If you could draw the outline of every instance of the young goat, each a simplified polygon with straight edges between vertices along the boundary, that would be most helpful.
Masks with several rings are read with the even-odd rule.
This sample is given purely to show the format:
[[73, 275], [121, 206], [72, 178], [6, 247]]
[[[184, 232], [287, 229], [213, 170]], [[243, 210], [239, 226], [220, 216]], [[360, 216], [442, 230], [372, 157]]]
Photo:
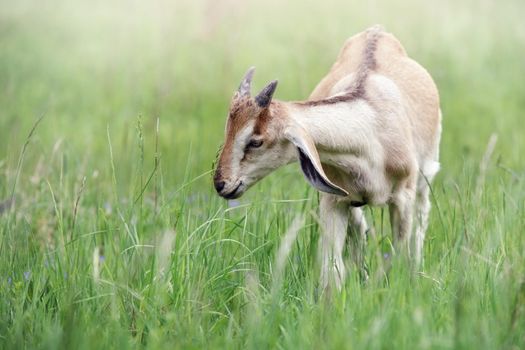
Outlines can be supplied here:
[[[423, 245], [430, 207], [429, 185], [439, 169], [438, 157], [441, 128], [441, 116], [437, 88], [427, 71], [408, 56], [398, 40], [375, 26], [347, 40], [337, 60], [326, 77], [318, 84], [307, 102], [288, 102], [271, 100], [278, 81], [271, 81], [254, 99], [249, 95], [254, 68], [249, 69], [232, 99], [226, 126], [225, 141], [214, 176], [214, 185], [220, 196], [229, 199], [238, 198], [252, 185], [280, 166], [299, 160], [303, 173], [310, 184], [320, 191], [320, 223], [322, 231], [320, 244], [321, 270], [321, 283], [325, 288], [331, 280], [340, 288], [346, 276], [342, 255], [349, 223], [354, 233], [353, 256], [359, 265], [367, 228], [361, 205], [388, 206], [395, 245], [397, 249], [406, 251], [420, 265]], [[416, 215], [415, 239], [411, 239], [414, 210]]]

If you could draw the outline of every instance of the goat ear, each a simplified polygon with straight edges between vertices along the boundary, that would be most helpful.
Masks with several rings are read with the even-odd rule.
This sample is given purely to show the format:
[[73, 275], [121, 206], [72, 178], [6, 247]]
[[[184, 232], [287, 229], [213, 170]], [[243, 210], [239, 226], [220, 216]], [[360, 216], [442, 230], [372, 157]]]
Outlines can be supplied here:
[[292, 127], [285, 130], [285, 137], [297, 147], [301, 168], [306, 178], [310, 183], [314, 187], [318, 190], [324, 192], [342, 196], [347, 196], [348, 192], [331, 182], [326, 175], [323, 170], [317, 150], [312, 139], [305, 130], [299, 127]]
[[255, 98], [255, 100], [258, 106], [262, 108], [266, 108], [270, 103], [272, 99], [272, 97], [276, 89], [278, 81], [274, 80], [275, 81], [272, 81], [264, 88], [262, 90]]

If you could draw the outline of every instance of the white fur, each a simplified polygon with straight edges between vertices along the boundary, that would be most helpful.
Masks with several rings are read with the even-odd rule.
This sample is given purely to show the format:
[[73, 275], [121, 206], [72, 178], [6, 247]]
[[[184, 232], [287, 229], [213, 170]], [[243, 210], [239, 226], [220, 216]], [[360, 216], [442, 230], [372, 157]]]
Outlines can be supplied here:
[[[411, 142], [411, 131], [403, 128], [409, 124], [405, 118], [400, 92], [394, 82], [383, 76], [375, 74], [369, 77], [369, 86], [374, 89], [374, 107], [366, 99], [358, 99], [348, 102], [307, 107], [303, 106], [291, 107], [287, 122], [299, 125], [307, 131], [313, 139], [318, 150], [320, 159], [323, 164], [335, 168], [340, 178], [338, 184], [350, 193], [346, 198], [325, 193], [320, 193], [320, 206], [322, 234], [320, 244], [321, 266], [321, 283], [325, 286], [332, 280], [339, 289], [345, 278], [342, 255], [346, 234], [346, 226], [349, 224], [357, 235], [352, 254], [359, 267], [364, 271], [362, 251], [367, 225], [361, 209], [349, 207], [350, 201], [362, 201], [361, 191], [366, 190], [368, 205], [388, 205], [396, 247], [413, 255], [417, 265], [421, 262], [424, 237], [428, 224], [428, 215], [430, 206], [428, 185], [439, 170], [438, 149], [430, 160], [419, 154]], [[385, 171], [385, 140], [407, 140], [398, 142], [408, 150], [408, 160], [421, 174], [407, 177], [401, 181]], [[368, 180], [363, 188], [352, 188], [353, 177], [349, 175], [350, 170]], [[337, 89], [344, 89], [348, 86], [350, 79], [343, 78], [332, 90], [337, 93]], [[416, 215], [415, 241], [411, 240], [414, 208]]]
[[[298, 154], [297, 147], [310, 158], [321, 179], [325, 180], [324, 186], [338, 187], [347, 195], [343, 196], [320, 192], [320, 223], [322, 231], [319, 247], [321, 262], [321, 283], [325, 288], [331, 281], [340, 289], [345, 279], [345, 266], [342, 256], [349, 224], [354, 235], [351, 253], [359, 268], [364, 272], [363, 248], [368, 227], [362, 209], [350, 206], [352, 202], [364, 202], [371, 205], [383, 206], [388, 205], [396, 250], [405, 250], [414, 257], [417, 264], [421, 263], [424, 237], [428, 224], [430, 183], [439, 170], [439, 134], [436, 142], [429, 140], [429, 144], [436, 143], [432, 152], [418, 150], [413, 141], [418, 136], [406, 114], [407, 105], [395, 83], [387, 77], [372, 73], [368, 78], [367, 88], [374, 100], [362, 98], [331, 104], [308, 105], [284, 102], [278, 102], [280, 113], [269, 130], [272, 139], [277, 140], [272, 147], [254, 150], [248, 161], [241, 162], [245, 147], [252, 136], [255, 120], [249, 122], [235, 137], [226, 193], [240, 184], [239, 195], [260, 179], [275, 169], [296, 159]], [[331, 91], [335, 94], [345, 91], [352, 79], [351, 75], [340, 80]], [[397, 161], [401, 173], [396, 173], [386, 166]], [[415, 210], [415, 240], [411, 241]]]

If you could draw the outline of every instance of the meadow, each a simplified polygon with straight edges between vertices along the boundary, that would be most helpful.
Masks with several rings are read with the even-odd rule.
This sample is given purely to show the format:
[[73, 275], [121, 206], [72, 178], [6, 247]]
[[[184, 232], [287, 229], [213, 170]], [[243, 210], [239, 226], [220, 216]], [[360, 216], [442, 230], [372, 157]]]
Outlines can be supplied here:
[[[207, 348], [286, 349], [525, 349], [525, 4], [522, 0], [413, 1], [216, 1], [9, 1], [1, 0], [0, 13], [0, 349]], [[443, 113], [442, 169], [433, 185], [431, 218], [425, 245], [425, 260], [421, 271], [412, 273], [403, 259], [392, 258], [387, 209], [366, 208], [367, 219], [375, 226], [364, 252], [371, 278], [364, 284], [347, 257], [350, 274], [342, 291], [325, 295], [319, 290], [316, 257], [318, 232], [317, 193], [305, 182], [297, 164], [284, 167], [258, 184], [239, 200], [227, 202], [215, 194], [211, 179], [212, 164], [222, 140], [229, 101], [247, 67], [257, 66], [253, 88], [260, 89], [271, 79], [280, 79], [275, 98], [283, 100], [303, 100], [328, 70], [346, 38], [378, 22], [397, 36], [411, 56], [428, 69], [438, 85]]]

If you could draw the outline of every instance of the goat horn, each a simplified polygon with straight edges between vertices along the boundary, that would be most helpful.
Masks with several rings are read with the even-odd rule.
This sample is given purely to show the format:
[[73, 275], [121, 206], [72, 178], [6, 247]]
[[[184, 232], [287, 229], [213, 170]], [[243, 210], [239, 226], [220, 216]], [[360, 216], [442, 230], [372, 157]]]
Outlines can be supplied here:
[[255, 67], [250, 67], [246, 73], [244, 77], [239, 86], [238, 91], [241, 96], [250, 96], [251, 83], [255, 69]]
[[255, 97], [255, 100], [259, 107], [265, 108], [266, 107], [270, 104], [273, 95], [276, 89], [276, 87], [278, 82], [279, 81], [275, 80], [271, 82]]

